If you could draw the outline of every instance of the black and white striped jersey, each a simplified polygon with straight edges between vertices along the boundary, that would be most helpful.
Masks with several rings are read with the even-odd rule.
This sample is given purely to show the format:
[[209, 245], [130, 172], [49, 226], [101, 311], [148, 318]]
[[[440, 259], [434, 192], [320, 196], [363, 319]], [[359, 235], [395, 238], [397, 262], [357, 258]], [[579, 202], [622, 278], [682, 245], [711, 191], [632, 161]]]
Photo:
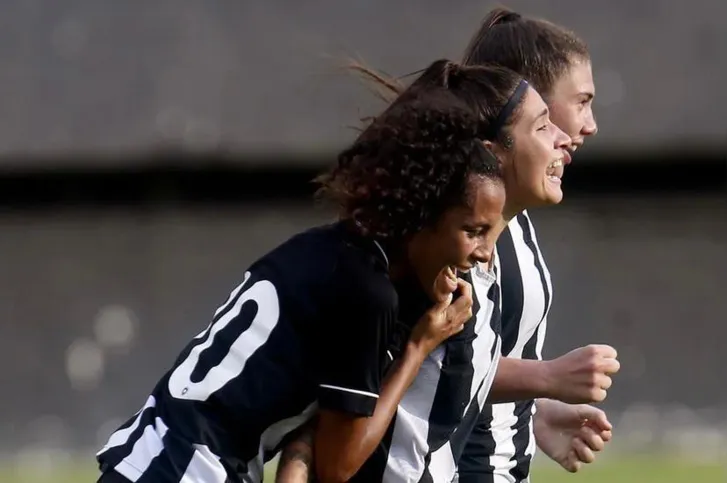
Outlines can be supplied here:
[[[547, 324], [547, 317], [552, 301], [552, 287], [551, 278], [538, 244], [533, 225], [527, 212], [522, 212], [512, 220], [497, 242], [497, 253], [500, 263], [499, 280], [502, 292], [502, 352], [503, 356], [531, 359], [542, 359], [542, 350]], [[480, 414], [478, 424], [468, 439], [464, 452], [459, 462], [459, 483], [510, 483], [527, 481], [536, 446], [533, 431], [532, 421], [535, 409], [534, 400], [513, 403], [487, 405]]]
[[[451, 482], [456, 474], [456, 462], [484, 404], [495, 374], [500, 352], [500, 293], [495, 273], [498, 269], [496, 262], [492, 272], [480, 266], [461, 276], [473, 285], [473, 318], [460, 333], [449, 339], [429, 355], [399, 405], [397, 412], [382, 442], [352, 481], [357, 482]], [[411, 306], [411, 294], [399, 289], [402, 311]]]
[[158, 383], [140, 411], [114, 432], [97, 456], [102, 471], [114, 470], [134, 482], [177, 483], [202, 483], [261, 482], [264, 463], [273, 456], [289, 434], [321, 407], [367, 416], [373, 413], [384, 372], [389, 364], [389, 343], [398, 312], [398, 296], [389, 279], [387, 257], [376, 241], [357, 236], [340, 224], [316, 228], [295, 236], [253, 264], [222, 306], [218, 308], [211, 323], [188, 344], [172, 367]]

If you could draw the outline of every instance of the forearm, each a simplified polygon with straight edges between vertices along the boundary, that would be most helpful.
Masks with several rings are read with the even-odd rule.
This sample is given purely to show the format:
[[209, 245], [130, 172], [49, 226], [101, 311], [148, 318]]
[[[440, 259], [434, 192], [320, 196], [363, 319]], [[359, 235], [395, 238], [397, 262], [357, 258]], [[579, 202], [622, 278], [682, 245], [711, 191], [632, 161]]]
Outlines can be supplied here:
[[313, 440], [315, 432], [315, 426], [312, 424], [307, 424], [294, 440], [286, 445], [282, 452], [277, 468], [275, 483], [307, 483], [312, 480], [313, 448]]
[[[383, 383], [373, 415], [367, 418], [363, 417], [351, 418], [333, 413], [320, 418], [315, 440], [315, 466], [317, 476], [322, 483], [348, 481], [360, 468], [373, 452], [382, 439], [397, 409], [399, 403], [416, 376], [424, 359], [423, 352], [410, 345], [405, 351], [403, 356], [389, 372]], [[337, 436], [343, 433], [343, 437]]]
[[487, 402], [493, 404], [549, 397], [550, 389], [550, 376], [547, 361], [531, 360], [501, 357], [491, 390], [488, 396]]

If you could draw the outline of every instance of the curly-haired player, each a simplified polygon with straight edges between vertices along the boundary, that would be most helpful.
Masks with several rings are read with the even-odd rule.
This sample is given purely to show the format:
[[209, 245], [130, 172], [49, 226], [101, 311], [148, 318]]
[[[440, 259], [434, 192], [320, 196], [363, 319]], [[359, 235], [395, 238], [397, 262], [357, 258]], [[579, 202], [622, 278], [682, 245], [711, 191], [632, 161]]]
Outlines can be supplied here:
[[[141, 409], [113, 434], [98, 454], [102, 482], [213, 483], [262, 481], [263, 464], [277, 452], [289, 434], [316, 414], [318, 422], [317, 447], [326, 457], [318, 467], [323, 479], [345, 480], [358, 470], [383, 437], [401, 399], [430, 352], [449, 336], [460, 332], [472, 314], [473, 298], [471, 285], [453, 275], [479, 264], [489, 264], [498, 233], [503, 229], [504, 189], [495, 159], [484, 146], [482, 117], [473, 104], [487, 102], [479, 97], [478, 85], [504, 86], [498, 98], [507, 100], [521, 78], [503, 69], [463, 68], [442, 60], [432, 65], [398, 101], [373, 121], [348, 150], [343, 151], [335, 168], [319, 178], [321, 196], [338, 206], [341, 221], [298, 234], [252, 264], [239, 284], [215, 313], [212, 322], [187, 345], [168, 372], [164, 374]], [[411, 285], [426, 298], [400, 310], [398, 287]], [[494, 353], [500, 341], [493, 330], [481, 332], [488, 354]], [[468, 103], [451, 91], [468, 92]]]

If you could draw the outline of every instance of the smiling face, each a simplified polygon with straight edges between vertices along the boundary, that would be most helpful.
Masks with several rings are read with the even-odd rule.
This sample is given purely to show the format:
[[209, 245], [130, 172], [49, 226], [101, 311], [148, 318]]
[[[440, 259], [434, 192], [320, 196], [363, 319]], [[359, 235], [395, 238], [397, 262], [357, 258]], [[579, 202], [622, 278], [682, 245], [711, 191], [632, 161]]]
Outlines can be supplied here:
[[433, 225], [427, 227], [412, 237], [407, 248], [409, 265], [413, 268], [419, 281], [428, 295], [432, 295], [436, 276], [445, 268], [451, 267], [465, 273], [479, 263], [490, 264], [496, 241], [506, 224], [503, 214], [505, 202], [505, 189], [501, 181], [471, 174], [468, 184], [468, 194], [466, 203], [454, 206], [443, 213]]
[[511, 216], [525, 209], [543, 205], [556, 204], [562, 200], [561, 179], [565, 165], [570, 164], [570, 155], [568, 149], [571, 144], [571, 138], [554, 124], [549, 117], [549, 109], [539, 94], [530, 86], [522, 102], [520, 114], [514, 124], [510, 126], [505, 134], [512, 142], [512, 146], [505, 146], [499, 142], [486, 142], [487, 146], [496, 154], [501, 161], [507, 194], [506, 209], [507, 216]]

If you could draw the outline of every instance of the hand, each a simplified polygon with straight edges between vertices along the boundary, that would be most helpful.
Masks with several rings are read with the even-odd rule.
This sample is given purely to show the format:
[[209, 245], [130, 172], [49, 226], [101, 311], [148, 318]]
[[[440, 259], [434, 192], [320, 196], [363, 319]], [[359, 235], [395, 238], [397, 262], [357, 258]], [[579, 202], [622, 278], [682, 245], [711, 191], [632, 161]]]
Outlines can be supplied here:
[[617, 359], [617, 353], [615, 349], [607, 345], [588, 345], [574, 350], [554, 360], [545, 362], [547, 366], [548, 397], [569, 403], [585, 403], [600, 402], [606, 399], [607, 391], [612, 386], [612, 380], [610, 376], [618, 372], [620, 368], [620, 364]]
[[[445, 340], [463, 329], [464, 325], [472, 316], [472, 286], [464, 280], [457, 278], [452, 269], [448, 268], [440, 273], [435, 281], [434, 290], [435, 305], [424, 313], [412, 330], [410, 341], [423, 356], [427, 355]], [[453, 302], [453, 292], [458, 289], [462, 294]]]
[[607, 443], [612, 439], [612, 426], [604, 412], [597, 408], [587, 405], [572, 405], [552, 400], [538, 400], [534, 426], [536, 442], [543, 452], [569, 472], [578, 472], [583, 463], [592, 463], [596, 458], [595, 452], [602, 451]]

